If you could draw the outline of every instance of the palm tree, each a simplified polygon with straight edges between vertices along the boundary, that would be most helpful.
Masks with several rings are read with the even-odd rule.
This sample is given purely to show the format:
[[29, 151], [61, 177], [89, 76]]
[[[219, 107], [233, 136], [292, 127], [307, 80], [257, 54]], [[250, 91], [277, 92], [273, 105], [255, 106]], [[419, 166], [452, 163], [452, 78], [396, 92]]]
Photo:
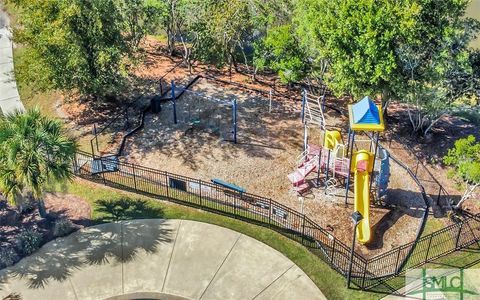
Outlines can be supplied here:
[[39, 212], [41, 217], [45, 217], [46, 213], [44, 203], [42, 199], [43, 192], [48, 184], [63, 182], [72, 178], [71, 169], [77, 146], [74, 140], [66, 135], [61, 121], [43, 116], [37, 108], [24, 112], [17, 112], [0, 117], [0, 190], [12, 202], [20, 206], [29, 193], [33, 199], [38, 201]]

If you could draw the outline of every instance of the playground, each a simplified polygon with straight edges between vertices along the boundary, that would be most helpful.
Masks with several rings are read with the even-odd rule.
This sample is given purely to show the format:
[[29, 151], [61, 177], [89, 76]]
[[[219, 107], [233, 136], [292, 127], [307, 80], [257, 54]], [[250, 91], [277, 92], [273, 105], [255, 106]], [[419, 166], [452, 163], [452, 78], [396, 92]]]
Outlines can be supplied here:
[[[424, 202], [415, 182], [405, 169], [390, 159], [388, 172], [389, 176], [383, 184], [381, 199], [377, 199], [378, 193], [368, 188], [371, 174], [380, 172], [380, 162], [388, 149], [378, 153], [374, 160], [375, 135], [357, 135], [354, 147], [352, 139], [350, 154], [365, 150], [367, 165], [360, 160], [349, 170], [340, 170], [337, 163], [347, 157], [349, 117], [334, 109], [323, 107], [324, 119], [320, 122], [302, 120], [302, 109], [307, 117], [311, 117], [302, 105], [300, 94], [297, 101], [266, 93], [260, 93], [205, 78], [197, 79], [189, 88], [185, 88], [192, 79], [188, 78], [183, 82], [177, 81], [174, 88], [175, 108], [172, 101], [163, 101], [159, 113], [148, 112], [145, 116], [144, 128], [128, 139], [121, 160], [173, 173], [209, 181], [215, 179], [230, 183], [251, 193], [273, 199], [297, 211], [302, 211], [310, 218], [346, 244], [352, 244], [352, 227], [351, 215], [355, 209], [362, 211], [365, 237], [358, 236], [360, 242], [356, 244], [356, 251], [366, 257], [378, 255], [415, 239], [424, 213]], [[325, 134], [327, 132], [339, 132], [329, 150], [319, 156], [318, 152], [325, 148]], [[309, 103], [311, 115], [322, 106], [317, 96], [313, 97]], [[292, 179], [294, 172], [304, 173], [300, 180]], [[350, 191], [345, 198], [345, 186], [348, 179]], [[337, 144], [341, 144], [342, 150], [335, 149]], [[359, 200], [354, 196], [361, 194], [363, 199]], [[327, 162], [327, 155], [330, 151], [331, 160]], [[356, 186], [358, 182], [363, 182], [363, 186]], [[377, 166], [370, 165], [376, 160]], [[355, 176], [363, 172], [364, 176]], [[368, 197], [375, 194], [375, 199]]]

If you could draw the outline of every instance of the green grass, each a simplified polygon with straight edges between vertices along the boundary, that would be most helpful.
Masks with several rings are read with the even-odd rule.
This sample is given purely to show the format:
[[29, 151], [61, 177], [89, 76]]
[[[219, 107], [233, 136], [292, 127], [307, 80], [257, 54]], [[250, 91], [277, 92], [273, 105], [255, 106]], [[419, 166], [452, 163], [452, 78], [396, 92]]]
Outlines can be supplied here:
[[167, 35], [162, 33], [162, 34], [151, 35], [149, 36], [159, 42], [164, 43], [168, 42], [167, 41]]
[[[41, 92], [35, 91], [34, 87], [29, 83], [18, 80], [17, 85], [21, 100], [27, 109], [35, 107], [39, 107], [43, 114], [55, 118], [59, 118], [55, 108], [56, 102], [61, 96], [58, 92], [53, 91]], [[20, 64], [24, 53], [24, 48], [15, 48], [13, 52], [14, 65], [16, 66]]]
[[[379, 299], [386, 295], [347, 289], [345, 279], [319, 258], [298, 243], [270, 229], [227, 217], [199, 210], [149, 198], [89, 183], [82, 180], [77, 180], [64, 186], [51, 187], [52, 190], [74, 194], [84, 199], [92, 206], [92, 220], [97, 223], [109, 222], [115, 219], [158, 218], [191, 220], [213, 224], [234, 230], [256, 239], [266, 244], [282, 253], [300, 267], [322, 291], [328, 299]], [[140, 202], [140, 205], [135, 205], [134, 202]]]
[[[51, 117], [58, 117], [55, 108], [56, 100], [60, 97], [59, 93], [53, 91], [43, 92], [37, 92], [32, 84], [21, 80], [17, 80], [17, 85], [21, 100], [27, 109], [37, 106], [40, 108], [43, 113]], [[10, 19], [12, 28], [19, 24], [17, 19], [20, 14], [20, 9], [11, 2], [3, 3], [3, 8], [8, 12]], [[17, 47], [13, 49], [13, 55], [14, 65], [17, 66], [21, 64], [25, 48], [18, 44]], [[19, 76], [15, 76], [19, 79], [22, 78]]]
[[445, 227], [445, 225], [443, 221], [432, 216], [428, 216], [427, 222], [426, 222], [424, 230], [422, 233], [422, 237], [432, 233], [441, 229]]

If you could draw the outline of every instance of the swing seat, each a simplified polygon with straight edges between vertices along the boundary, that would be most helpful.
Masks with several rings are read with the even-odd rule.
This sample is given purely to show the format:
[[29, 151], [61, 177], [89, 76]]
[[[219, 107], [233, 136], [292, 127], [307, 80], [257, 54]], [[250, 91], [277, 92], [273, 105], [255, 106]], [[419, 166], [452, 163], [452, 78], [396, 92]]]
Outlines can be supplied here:
[[191, 120], [189, 123], [190, 128], [191, 127], [196, 126], [200, 124], [200, 120], [198, 119], [193, 119], [195, 120]]

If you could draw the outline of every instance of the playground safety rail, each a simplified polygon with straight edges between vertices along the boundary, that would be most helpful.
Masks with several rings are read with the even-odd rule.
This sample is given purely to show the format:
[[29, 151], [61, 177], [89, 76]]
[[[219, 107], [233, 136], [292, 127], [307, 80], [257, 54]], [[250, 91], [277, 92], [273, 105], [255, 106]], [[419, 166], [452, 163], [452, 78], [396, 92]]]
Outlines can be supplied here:
[[[101, 157], [93, 157], [91, 153], [77, 152], [72, 170], [76, 176], [108, 186], [180, 204], [231, 217], [270, 228], [302, 244], [341, 274], [347, 276], [350, 258], [350, 248], [305, 215], [271, 199], [247, 193], [239, 193], [208, 182], [134, 164], [118, 162], [115, 168], [104, 168], [112, 171], [108, 171], [92, 174], [94, 160], [100, 160], [102, 164], [111, 164], [113, 162]], [[374, 257], [367, 259], [354, 252], [352, 264], [352, 281], [359, 289], [372, 289], [380, 285], [388, 286], [385, 281], [401, 274], [408, 268], [417, 267], [442, 256], [479, 242], [480, 232], [480, 219], [478, 215], [470, 217], [459, 223], [451, 225], [433, 233]]]

